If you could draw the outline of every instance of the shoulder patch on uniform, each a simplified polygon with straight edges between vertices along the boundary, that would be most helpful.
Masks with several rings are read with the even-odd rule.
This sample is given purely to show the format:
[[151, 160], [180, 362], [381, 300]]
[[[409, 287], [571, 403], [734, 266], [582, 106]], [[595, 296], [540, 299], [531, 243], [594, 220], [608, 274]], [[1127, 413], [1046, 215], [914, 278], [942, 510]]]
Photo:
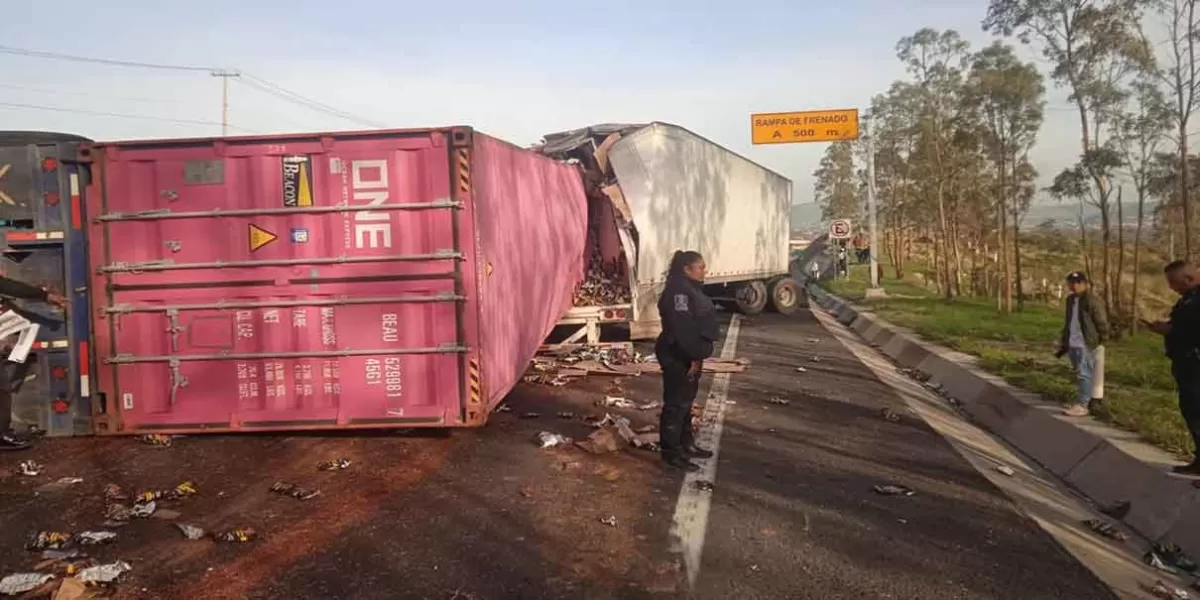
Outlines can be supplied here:
[[687, 294], [676, 294], [674, 297], [674, 306], [676, 311], [683, 312], [687, 312], [689, 309], [689, 300]]

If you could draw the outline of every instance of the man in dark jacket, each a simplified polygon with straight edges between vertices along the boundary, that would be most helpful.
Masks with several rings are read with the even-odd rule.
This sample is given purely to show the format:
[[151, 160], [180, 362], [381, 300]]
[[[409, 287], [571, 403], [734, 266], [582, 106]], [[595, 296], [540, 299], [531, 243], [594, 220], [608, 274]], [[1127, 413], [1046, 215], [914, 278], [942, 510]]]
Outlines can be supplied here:
[[[1164, 269], [1169, 286], [1180, 296], [1172, 310], [1168, 321], [1151, 322], [1143, 321], [1144, 326], [1164, 336], [1166, 352], [1171, 361], [1172, 374], [1177, 384], [1180, 411], [1193, 439], [1197, 457], [1200, 457], [1200, 272], [1192, 265], [1183, 261], [1174, 261]], [[1179, 475], [1200, 476], [1200, 458], [1196, 458], [1189, 464], [1176, 467], [1172, 470]]]
[[[29, 447], [29, 442], [16, 437], [11, 430], [12, 416], [12, 384], [7, 350], [4, 355], [0, 355], [0, 451], [9, 450], [21, 450]], [[66, 305], [65, 298], [55, 293], [15, 280], [0, 276], [0, 315], [11, 310], [11, 300], [28, 300], [43, 301], [62, 308]]]
[[1070, 292], [1066, 304], [1066, 320], [1060, 335], [1057, 356], [1068, 355], [1075, 370], [1079, 388], [1077, 399], [1063, 410], [1066, 415], [1076, 417], [1088, 416], [1090, 410], [1101, 410], [1104, 393], [1104, 371], [1105, 345], [1109, 332], [1106, 310], [1102, 299], [1092, 294], [1090, 282], [1084, 273], [1076, 271], [1069, 274], [1066, 279]]

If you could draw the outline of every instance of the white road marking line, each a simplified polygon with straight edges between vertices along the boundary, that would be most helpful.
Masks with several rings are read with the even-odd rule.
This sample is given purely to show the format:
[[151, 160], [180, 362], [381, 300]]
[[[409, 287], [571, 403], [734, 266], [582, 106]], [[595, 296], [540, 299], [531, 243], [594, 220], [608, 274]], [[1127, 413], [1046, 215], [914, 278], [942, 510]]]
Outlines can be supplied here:
[[[682, 553], [690, 585], [694, 585], [699, 573], [712, 492], [702, 491], [695, 484], [700, 481], [715, 482], [723, 424], [731, 373], [721, 373], [714, 376], [706, 401], [701, 425], [696, 437], [696, 444], [714, 452], [712, 457], [698, 462], [701, 470], [686, 475], [679, 495], [671, 530], [672, 552]], [[735, 314], [730, 321], [720, 355], [721, 359], [734, 359], [742, 316]]]

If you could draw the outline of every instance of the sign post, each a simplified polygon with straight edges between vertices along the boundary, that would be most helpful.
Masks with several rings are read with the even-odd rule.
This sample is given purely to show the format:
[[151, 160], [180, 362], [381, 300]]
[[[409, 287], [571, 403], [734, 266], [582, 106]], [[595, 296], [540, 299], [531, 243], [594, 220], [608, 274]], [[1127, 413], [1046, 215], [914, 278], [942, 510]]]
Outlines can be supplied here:
[[[859, 125], [859, 112], [856, 108], [827, 110], [773, 113], [757, 113], [751, 115], [751, 138], [754, 145], [841, 141], [857, 140], [860, 136]], [[867, 291], [867, 297], [877, 297], [885, 294], [879, 284], [877, 253], [878, 243], [874, 165], [874, 144], [869, 132], [868, 120], [867, 147], [868, 204], [870, 237], [869, 262], [871, 286]], [[830, 224], [830, 239], [843, 240], [850, 237], [850, 221], [838, 220]], [[842, 234], [841, 224], [846, 226]]]

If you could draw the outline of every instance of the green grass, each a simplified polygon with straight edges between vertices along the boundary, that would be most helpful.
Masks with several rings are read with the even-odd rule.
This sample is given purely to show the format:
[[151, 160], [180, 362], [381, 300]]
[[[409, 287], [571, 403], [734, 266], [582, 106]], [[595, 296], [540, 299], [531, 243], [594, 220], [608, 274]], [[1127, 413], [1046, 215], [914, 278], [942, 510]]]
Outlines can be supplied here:
[[[868, 301], [862, 297], [868, 285], [868, 270], [860, 267], [852, 269], [851, 278], [828, 283], [828, 289], [845, 299], [864, 304], [885, 320], [912, 330], [928, 340], [978, 357], [980, 366], [1019, 387], [1039, 394], [1049, 400], [1062, 402], [1074, 399], [1076, 387], [1069, 360], [1054, 358], [1054, 347], [1064, 319], [1063, 310], [1039, 305], [1028, 306], [1023, 312], [1006, 315], [997, 310], [995, 300], [965, 299], [945, 300], [913, 281], [899, 281], [885, 277], [882, 284], [891, 297]], [[1106, 353], [1106, 401], [1114, 424], [1137, 433], [1157, 446], [1184, 456], [1190, 456], [1196, 451], [1178, 410], [1174, 383], [1169, 370], [1169, 363], [1163, 354], [1161, 338], [1153, 334], [1141, 334], [1107, 344]]]

